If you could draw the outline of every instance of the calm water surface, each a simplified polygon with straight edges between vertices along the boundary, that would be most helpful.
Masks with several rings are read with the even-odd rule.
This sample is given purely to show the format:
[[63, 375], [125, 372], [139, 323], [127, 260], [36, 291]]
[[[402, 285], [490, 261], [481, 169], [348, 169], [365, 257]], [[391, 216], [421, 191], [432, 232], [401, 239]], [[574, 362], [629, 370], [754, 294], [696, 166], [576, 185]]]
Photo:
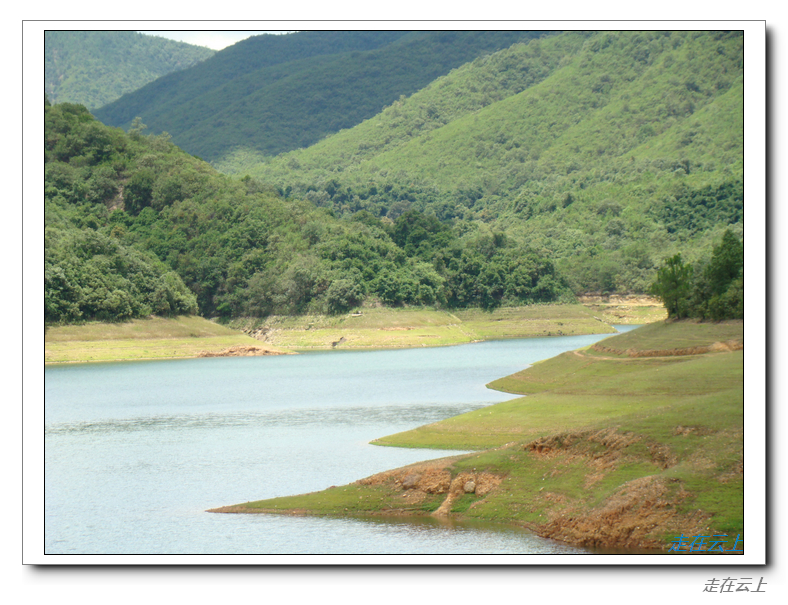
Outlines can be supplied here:
[[50, 554], [365, 554], [429, 554], [582, 553], [586, 552], [507, 527], [433, 520], [296, 518], [262, 515], [225, 515], [205, 513], [205, 509], [246, 501], [309, 492], [351, 482], [377, 472], [457, 452], [369, 446], [370, 440], [513, 398], [485, 388], [486, 383], [519, 370], [533, 362], [598, 341], [606, 336], [583, 336], [497, 341], [450, 347], [385, 351], [336, 351], [276, 357], [218, 358], [64, 366], [45, 369], [45, 553]]

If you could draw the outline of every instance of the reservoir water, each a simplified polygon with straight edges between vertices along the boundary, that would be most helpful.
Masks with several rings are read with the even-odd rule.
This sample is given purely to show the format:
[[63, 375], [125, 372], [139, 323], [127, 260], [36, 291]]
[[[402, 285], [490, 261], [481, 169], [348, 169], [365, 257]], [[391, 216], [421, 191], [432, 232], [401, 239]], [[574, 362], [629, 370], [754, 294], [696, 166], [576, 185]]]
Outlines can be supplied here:
[[342, 519], [205, 513], [205, 509], [259, 499], [310, 492], [351, 482], [378, 472], [456, 452], [369, 446], [371, 440], [515, 397], [484, 388], [486, 383], [519, 370], [533, 362], [598, 341], [607, 335], [495, 341], [440, 348], [370, 351], [336, 351], [274, 357], [218, 358], [58, 366], [45, 369], [45, 554], [583, 554], [587, 551], [544, 539], [511, 527], [423, 519]]

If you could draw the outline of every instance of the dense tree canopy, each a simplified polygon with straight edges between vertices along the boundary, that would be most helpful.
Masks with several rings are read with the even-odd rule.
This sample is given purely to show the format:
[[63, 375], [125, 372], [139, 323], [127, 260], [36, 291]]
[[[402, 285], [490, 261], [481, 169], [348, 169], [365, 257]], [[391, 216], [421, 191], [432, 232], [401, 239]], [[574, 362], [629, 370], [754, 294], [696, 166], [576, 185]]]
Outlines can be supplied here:
[[386, 305], [432, 305], [493, 308], [503, 304], [551, 302], [572, 296], [553, 265], [523, 243], [475, 223], [446, 224], [432, 215], [411, 210], [392, 220], [362, 211], [342, 218], [305, 200], [283, 199], [275, 189], [251, 178], [233, 180], [174, 146], [167, 135], [144, 135], [145, 126], [137, 120], [128, 133], [99, 124], [81, 105], [65, 104], [45, 105], [45, 162], [46, 244], [45, 290], [47, 322], [66, 322], [87, 319], [122, 319], [150, 314], [199, 313], [224, 317], [312, 312], [343, 313], [372, 298]]
[[[550, 301], [585, 292], [646, 292], [654, 280], [671, 301], [671, 314], [721, 317], [737, 307], [744, 279], [723, 273], [715, 246], [743, 235], [743, 43], [740, 32], [630, 32], [567, 32], [518, 43], [459, 66], [408, 97], [401, 93], [379, 114], [310, 147], [270, 158], [247, 148], [225, 157], [219, 166], [235, 176], [225, 178], [206, 163], [177, 149], [166, 132], [148, 136], [143, 120], [124, 114], [129, 132], [103, 126], [81, 106], [61, 103], [46, 107], [46, 181], [47, 229], [88, 229], [159, 261], [181, 278], [203, 314], [225, 316], [344, 311], [371, 299], [387, 305], [495, 306]], [[452, 49], [468, 36], [496, 46], [479, 31], [446, 37], [426, 32], [385, 34], [322, 32], [285, 39], [292, 47], [284, 54], [270, 53], [279, 42], [263, 37], [218, 54], [191, 72], [210, 76], [190, 82], [175, 74], [146, 89], [164, 112], [178, 110], [181, 119], [224, 137], [226, 123], [209, 102], [243, 83], [250, 95], [227, 107], [228, 115], [253, 115], [256, 79], [266, 69], [273, 87], [277, 111], [304, 113], [324, 123], [318, 89], [339, 74], [367, 74], [355, 83], [376, 81], [376, 65], [407, 47], [413, 62], [430, 61], [422, 52]], [[294, 82], [308, 73], [328, 78], [303, 100], [295, 88], [282, 88], [293, 61], [305, 61]], [[195, 102], [169, 104], [163, 91], [170, 80], [181, 80], [180, 91]], [[244, 136], [278, 145], [269, 135], [246, 129]], [[263, 48], [247, 66], [237, 63], [249, 50]], [[334, 109], [345, 116], [355, 115], [340, 103]], [[346, 82], [342, 92], [358, 90]]]
[[448, 221], [480, 221], [522, 239], [554, 262], [576, 292], [644, 292], [653, 280], [662, 257], [679, 253], [692, 264], [708, 252], [728, 226], [739, 234], [743, 228], [743, 39], [740, 32], [710, 31], [616, 31], [610, 32], [567, 32], [517, 44], [466, 63], [408, 97], [399, 98], [374, 117], [306, 148], [270, 158], [248, 148], [235, 150], [216, 165], [225, 172], [255, 177], [276, 185], [283, 194], [305, 198], [340, 215], [363, 211], [392, 220], [411, 209]]

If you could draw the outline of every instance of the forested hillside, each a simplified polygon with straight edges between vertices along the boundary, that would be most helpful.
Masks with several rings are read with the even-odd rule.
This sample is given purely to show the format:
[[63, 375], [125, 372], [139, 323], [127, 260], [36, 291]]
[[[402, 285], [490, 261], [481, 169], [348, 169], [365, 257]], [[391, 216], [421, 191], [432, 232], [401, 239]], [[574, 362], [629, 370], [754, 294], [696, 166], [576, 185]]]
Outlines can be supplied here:
[[105, 124], [127, 128], [135, 117], [141, 117], [153, 133], [168, 132], [175, 143], [188, 152], [213, 162], [240, 147], [271, 155], [314, 144], [326, 136], [354, 126], [376, 114], [403, 95], [410, 95], [451, 70], [475, 58], [507, 47], [516, 42], [542, 36], [546, 32], [417, 32], [365, 31], [337, 32], [308, 31], [281, 35], [254, 36], [217, 53], [214, 57], [192, 68], [162, 78], [96, 111], [95, 115]]
[[100, 107], [168, 73], [190, 67], [212, 56], [215, 50], [130, 31], [46, 31], [45, 36], [45, 91], [51, 103], [67, 102], [81, 104], [93, 109]]
[[[743, 237], [743, 38], [739, 32], [569, 32], [534, 38], [535, 32], [307, 32], [308, 36], [261, 36], [237, 44], [194, 67], [162, 78], [114, 106], [128, 112], [147, 95], [159, 117], [174, 116], [216, 153], [229, 147], [223, 115], [258, 120], [263, 106], [269, 118], [240, 128], [257, 147], [239, 147], [214, 164], [232, 177], [176, 147], [168, 134], [150, 134], [140, 117], [129, 118], [128, 132], [99, 123], [83, 106], [65, 103], [46, 106], [46, 321], [52, 323], [194, 312], [225, 317], [345, 312], [365, 302], [481, 308], [564, 300], [583, 292], [647, 293], [655, 281], [670, 298], [672, 277], [682, 278], [681, 312], [709, 318], [743, 315], [743, 274], [715, 269], [722, 254], [734, 268]], [[272, 157], [266, 154], [324, 129], [339, 129], [343, 119], [354, 123], [389, 96], [382, 112], [309, 147]], [[505, 44], [507, 35], [526, 39], [486, 55], [480, 49]], [[450, 71], [448, 65], [466, 53], [476, 58]], [[445, 74], [425, 85], [417, 80], [431, 70]], [[400, 91], [405, 85], [421, 89], [408, 96]], [[333, 90], [330, 102], [316, 90]]]
[[144, 125], [137, 120], [128, 132], [102, 125], [83, 106], [65, 103], [53, 105], [45, 103], [45, 321], [49, 324], [95, 319], [116, 320], [146, 316], [191, 313], [227, 317], [311, 312], [340, 313], [372, 300], [390, 306], [409, 304], [492, 308], [505, 304], [522, 304], [572, 299], [571, 293], [551, 262], [516, 238], [482, 225], [464, 224], [453, 227], [416, 211], [405, 212], [392, 221], [361, 212], [336, 218], [333, 211], [296, 198], [283, 199], [274, 188], [251, 178], [235, 180], [180, 150], [165, 135], [146, 135]]
[[646, 292], [664, 258], [681, 252], [690, 264], [708, 256], [727, 228], [739, 238], [743, 236], [743, 38], [740, 32], [570, 32], [522, 43], [469, 62], [408, 97], [401, 97], [373, 118], [307, 148], [271, 158], [250, 147], [240, 148], [216, 165], [225, 172], [251, 176], [275, 185], [285, 196], [302, 197], [343, 216], [363, 211], [393, 220], [412, 209], [448, 222], [479, 221], [524, 241], [554, 261], [576, 292]]

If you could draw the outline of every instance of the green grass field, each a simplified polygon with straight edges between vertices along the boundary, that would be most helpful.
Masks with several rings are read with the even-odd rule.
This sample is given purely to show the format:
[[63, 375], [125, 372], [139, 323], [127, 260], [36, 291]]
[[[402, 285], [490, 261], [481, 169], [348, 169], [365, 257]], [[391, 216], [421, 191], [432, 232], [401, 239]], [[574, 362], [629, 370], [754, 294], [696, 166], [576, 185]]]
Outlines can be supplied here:
[[[473, 454], [413, 465], [318, 493], [258, 501], [226, 508], [223, 512], [287, 512], [340, 515], [373, 514], [451, 514], [466, 518], [520, 524], [543, 535], [580, 545], [611, 548], [665, 550], [677, 535], [743, 535], [743, 350], [668, 357], [615, 358], [587, 355], [586, 351], [568, 352], [490, 384], [495, 388], [529, 395], [374, 441], [389, 446], [478, 450]], [[686, 323], [681, 326], [661, 323], [607, 339], [609, 346], [650, 349], [668, 344], [705, 343], [736, 338], [736, 328], [728, 324]], [[492, 488], [468, 490], [469, 482]]]
[[743, 344], [744, 340], [743, 320], [732, 320], [716, 323], [705, 323], [689, 320], [669, 322], [656, 322], [613, 338], [607, 339], [598, 343], [593, 349], [612, 352], [637, 351], [635, 352], [664, 351], [690, 349], [710, 346], [716, 343], [726, 343], [735, 342]]

